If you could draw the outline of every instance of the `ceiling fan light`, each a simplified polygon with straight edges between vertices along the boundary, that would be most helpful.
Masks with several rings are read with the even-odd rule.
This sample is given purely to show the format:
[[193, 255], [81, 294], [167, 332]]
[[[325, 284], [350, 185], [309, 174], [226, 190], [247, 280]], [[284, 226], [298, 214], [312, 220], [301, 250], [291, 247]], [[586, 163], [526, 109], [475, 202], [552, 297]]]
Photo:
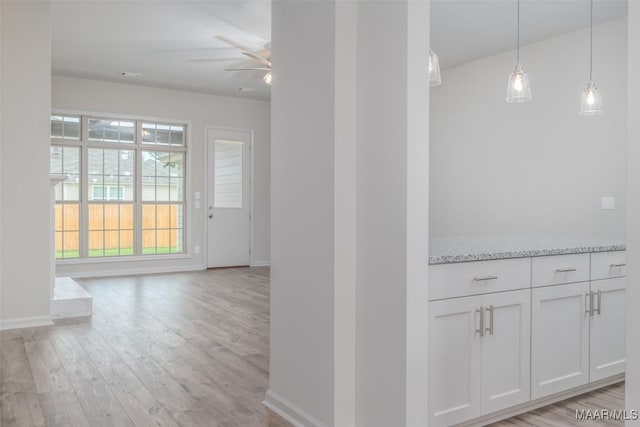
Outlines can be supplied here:
[[596, 85], [589, 81], [582, 95], [581, 108], [579, 112], [580, 115], [589, 116], [597, 115], [602, 114], [602, 97], [600, 92]]
[[429, 82], [430, 86], [435, 86], [441, 84], [441, 76], [438, 57], [430, 48], [429, 53]]
[[509, 103], [524, 103], [532, 100], [532, 93], [528, 75], [521, 67], [517, 64], [513, 72], [509, 77], [506, 101]]
[[263, 79], [266, 84], [271, 85], [272, 77], [272, 72], [270, 71], [268, 72], [267, 72], [263, 78]]

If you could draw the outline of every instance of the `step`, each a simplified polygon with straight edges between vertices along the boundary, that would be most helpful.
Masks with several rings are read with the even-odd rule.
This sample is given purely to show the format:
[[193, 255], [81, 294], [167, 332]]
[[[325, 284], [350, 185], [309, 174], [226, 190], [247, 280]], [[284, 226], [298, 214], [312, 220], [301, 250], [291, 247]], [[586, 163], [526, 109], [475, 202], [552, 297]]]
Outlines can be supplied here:
[[52, 317], [55, 319], [62, 319], [78, 317], [92, 316], [92, 296], [83, 288], [79, 284], [69, 277], [57, 277], [55, 281], [54, 296], [52, 304]]

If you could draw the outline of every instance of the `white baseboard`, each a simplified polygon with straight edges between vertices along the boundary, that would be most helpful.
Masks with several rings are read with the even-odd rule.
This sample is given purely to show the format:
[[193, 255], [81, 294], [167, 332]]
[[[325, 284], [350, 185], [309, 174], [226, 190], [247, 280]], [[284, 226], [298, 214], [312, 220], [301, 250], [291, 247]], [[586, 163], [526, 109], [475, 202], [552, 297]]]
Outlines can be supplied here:
[[201, 271], [206, 270], [206, 267], [202, 266], [182, 266], [178, 267], [164, 266], [160, 266], [156, 267], [128, 268], [109, 269], [109, 270], [92, 269], [83, 271], [68, 272], [64, 272], [64, 277], [79, 278], [108, 277], [112, 277], [132, 275], [156, 274], [180, 272]]
[[479, 417], [469, 421], [466, 421], [456, 425], [456, 427], [473, 427], [481, 425], [487, 425], [549, 405], [586, 393], [623, 381], [625, 378], [625, 373], [591, 383], [549, 396], [523, 403], [519, 405]]
[[326, 424], [319, 421], [291, 402], [269, 389], [266, 393], [265, 400], [263, 401], [263, 405], [290, 423], [295, 427], [327, 427]]
[[26, 328], [33, 327], [48, 326], [53, 325], [52, 317], [49, 315], [45, 316], [41, 316], [29, 317], [6, 319], [0, 319], [0, 330], [5, 330]]
[[268, 260], [264, 261], [253, 261], [250, 266], [253, 267], [259, 267], [266, 266], [270, 266], [270, 261]]

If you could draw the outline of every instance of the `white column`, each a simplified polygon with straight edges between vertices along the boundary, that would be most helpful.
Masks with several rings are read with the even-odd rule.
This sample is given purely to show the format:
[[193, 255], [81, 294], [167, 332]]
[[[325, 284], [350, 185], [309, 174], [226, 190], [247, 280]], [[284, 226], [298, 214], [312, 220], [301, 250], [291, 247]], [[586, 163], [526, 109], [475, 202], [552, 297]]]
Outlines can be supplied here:
[[[626, 342], [626, 396], [625, 403], [627, 410], [640, 410], [640, 310], [635, 309], [640, 301], [640, 289], [638, 285], [640, 278], [640, 167], [640, 124], [636, 118], [640, 113], [640, 82], [637, 76], [637, 71], [640, 67], [640, 1], [629, 1], [628, 6], [628, 87], [627, 91], [628, 101], [628, 127], [627, 230], [627, 279]], [[628, 420], [625, 425], [640, 425], [640, 420]]]
[[1, 1], [1, 29], [0, 39], [2, 60], [0, 72], [2, 124], [0, 137], [2, 185], [1, 195], [2, 215], [0, 226], [2, 230], [1, 249], [2, 257], [0, 311], [0, 328], [28, 326], [50, 323], [50, 213], [49, 160], [51, 96], [51, 44], [50, 5], [48, 1]]
[[426, 367], [428, 220], [428, 2], [403, 0], [362, 2], [322, 1], [274, 1], [272, 10], [273, 81], [272, 86], [272, 143], [271, 350], [270, 387], [265, 402], [267, 406], [301, 426], [426, 426]]
[[374, 1], [360, 3], [358, 21], [358, 113], [357, 300], [357, 425], [371, 427], [402, 426], [425, 426], [427, 421], [427, 300], [428, 236], [428, 95], [429, 3], [420, 1]]

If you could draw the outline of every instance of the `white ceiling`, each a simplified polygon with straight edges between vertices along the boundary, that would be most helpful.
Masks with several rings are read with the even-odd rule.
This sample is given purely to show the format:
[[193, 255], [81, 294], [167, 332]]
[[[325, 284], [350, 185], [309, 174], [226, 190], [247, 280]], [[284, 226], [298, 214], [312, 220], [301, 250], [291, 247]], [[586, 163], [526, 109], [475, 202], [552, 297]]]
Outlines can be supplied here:
[[[269, 99], [270, 89], [262, 80], [263, 72], [250, 71], [228, 72], [225, 68], [259, 65], [235, 49], [216, 39], [215, 35], [223, 35], [239, 42], [256, 51], [270, 46], [270, 2], [266, 0], [236, 0], [182, 1], [160, 0], [112, 1], [107, 0], [69, 1], [52, 1], [52, 66], [54, 74], [121, 82], [259, 99]], [[445, 68], [511, 49], [515, 47], [516, 0], [432, 0], [431, 23], [432, 48], [439, 54], [441, 66]], [[521, 0], [521, 35], [523, 45], [588, 26], [589, 0]], [[626, 0], [595, 0], [595, 23], [626, 16]], [[142, 77], [133, 79], [120, 76], [123, 71], [142, 73]]]
[[[451, 67], [497, 53], [515, 49], [516, 42], [517, 2], [513, 0], [433, 0], [431, 8], [431, 47], [438, 54], [441, 68]], [[521, 44], [524, 45], [587, 27], [589, 23], [590, 0], [521, 0]], [[594, 24], [627, 16], [627, 0], [594, 0]]]
[[[54, 74], [95, 79], [261, 99], [269, 99], [270, 89], [262, 80], [264, 72], [250, 71], [228, 72], [224, 68], [254, 66], [259, 64], [243, 55], [239, 49], [233, 48], [214, 37], [222, 34], [256, 51], [265, 48], [270, 41], [270, 2], [262, 0], [202, 1], [144, 1], [85, 0], [81, 1], [52, 1], [52, 70]], [[142, 77], [133, 79], [120, 76], [122, 71], [142, 73]], [[239, 92], [241, 86], [255, 91]], [[215, 59], [201, 63], [202, 59]]]

